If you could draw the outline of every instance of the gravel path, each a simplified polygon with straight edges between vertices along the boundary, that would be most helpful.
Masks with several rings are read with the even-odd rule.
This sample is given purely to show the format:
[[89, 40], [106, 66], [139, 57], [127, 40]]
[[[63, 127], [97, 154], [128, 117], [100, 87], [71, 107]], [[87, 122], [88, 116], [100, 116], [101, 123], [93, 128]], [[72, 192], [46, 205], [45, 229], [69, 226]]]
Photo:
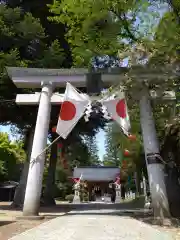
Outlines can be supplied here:
[[135, 219], [121, 215], [119, 210], [85, 210], [83, 211], [72, 211], [65, 215], [51, 220], [23, 233], [12, 238], [10, 240], [62, 240], [114, 240], [154, 240], [173, 240], [174, 238], [169, 234], [158, 230], [150, 226]]

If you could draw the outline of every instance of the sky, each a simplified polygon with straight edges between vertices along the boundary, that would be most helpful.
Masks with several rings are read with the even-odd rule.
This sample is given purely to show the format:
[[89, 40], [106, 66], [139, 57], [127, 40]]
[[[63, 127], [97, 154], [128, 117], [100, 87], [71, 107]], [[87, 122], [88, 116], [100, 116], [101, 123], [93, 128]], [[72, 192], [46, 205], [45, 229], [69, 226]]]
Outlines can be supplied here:
[[11, 140], [13, 140], [13, 138], [10, 133], [10, 126], [0, 126], [0, 132], [7, 132], [8, 133]]

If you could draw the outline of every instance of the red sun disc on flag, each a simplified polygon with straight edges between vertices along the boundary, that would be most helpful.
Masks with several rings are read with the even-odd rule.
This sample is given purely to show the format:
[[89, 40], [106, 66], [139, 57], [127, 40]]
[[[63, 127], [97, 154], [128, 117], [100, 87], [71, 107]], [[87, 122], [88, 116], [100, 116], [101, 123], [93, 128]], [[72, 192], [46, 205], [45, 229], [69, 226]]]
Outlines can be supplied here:
[[68, 101], [64, 101], [61, 107], [60, 114], [60, 119], [64, 121], [69, 121], [73, 119], [75, 117], [76, 113], [76, 108], [74, 104], [72, 102]]
[[124, 99], [123, 99], [119, 100], [119, 101], [116, 106], [116, 111], [119, 117], [124, 118], [126, 118], [126, 104]]

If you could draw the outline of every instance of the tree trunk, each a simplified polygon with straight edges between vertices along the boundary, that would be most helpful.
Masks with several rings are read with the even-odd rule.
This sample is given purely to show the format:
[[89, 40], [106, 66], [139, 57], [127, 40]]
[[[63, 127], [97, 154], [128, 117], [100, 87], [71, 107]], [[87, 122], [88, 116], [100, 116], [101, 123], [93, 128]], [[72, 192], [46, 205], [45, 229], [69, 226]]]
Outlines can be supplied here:
[[170, 217], [169, 206], [166, 189], [165, 183], [165, 179], [164, 166], [160, 156], [159, 145], [156, 132], [153, 115], [151, 107], [149, 92], [148, 88], [145, 86], [143, 86], [140, 99], [140, 118], [143, 138], [145, 155], [146, 156], [146, 160], [149, 182], [150, 189], [152, 201], [152, 205], [154, 212], [154, 217], [162, 219], [165, 217]]
[[140, 183], [140, 174], [138, 169], [134, 172], [134, 176], [136, 188], [136, 195], [137, 197], [140, 196], [141, 192]]
[[19, 207], [23, 206], [25, 193], [27, 181], [27, 179], [29, 168], [29, 161], [31, 153], [33, 140], [34, 134], [34, 129], [31, 128], [27, 130], [27, 133], [25, 139], [25, 148], [24, 146], [26, 153], [27, 151], [27, 158], [25, 163], [24, 164], [24, 165], [20, 180], [18, 187], [16, 189], [12, 206]]
[[[54, 205], [56, 204], [54, 198], [55, 180], [55, 176], [57, 160], [57, 142], [51, 146], [51, 152], [49, 165], [48, 170], [48, 174], [46, 182], [46, 185], [43, 196], [43, 204], [46, 205]], [[53, 137], [52, 141], [54, 140], [56, 136], [54, 137]]]
[[169, 202], [170, 211], [172, 216], [176, 218], [179, 217], [180, 217], [180, 210], [179, 206], [180, 200], [180, 185], [178, 180], [179, 176], [179, 174], [177, 170], [177, 167], [173, 167], [173, 168], [168, 167], [167, 172], [167, 176], [166, 181], [167, 191]]

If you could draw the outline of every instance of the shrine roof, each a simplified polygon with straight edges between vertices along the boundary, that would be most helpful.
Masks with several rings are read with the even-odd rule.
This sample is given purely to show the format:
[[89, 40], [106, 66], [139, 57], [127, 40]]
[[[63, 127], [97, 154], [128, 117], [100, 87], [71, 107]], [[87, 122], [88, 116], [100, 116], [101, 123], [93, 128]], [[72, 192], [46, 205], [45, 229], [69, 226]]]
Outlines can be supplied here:
[[121, 174], [120, 173], [120, 168], [116, 167], [106, 166], [86, 166], [84, 167], [80, 167], [74, 168], [73, 175], [74, 178], [80, 178], [82, 175], [82, 179], [84, 180], [91, 181], [111, 181], [116, 179], [117, 175]]
[[87, 168], [85, 169], [90, 168], [103, 168], [108, 169], [106, 168], [114, 169], [112, 168], [119, 169], [119, 167], [113, 166], [80, 166], [75, 168]]

